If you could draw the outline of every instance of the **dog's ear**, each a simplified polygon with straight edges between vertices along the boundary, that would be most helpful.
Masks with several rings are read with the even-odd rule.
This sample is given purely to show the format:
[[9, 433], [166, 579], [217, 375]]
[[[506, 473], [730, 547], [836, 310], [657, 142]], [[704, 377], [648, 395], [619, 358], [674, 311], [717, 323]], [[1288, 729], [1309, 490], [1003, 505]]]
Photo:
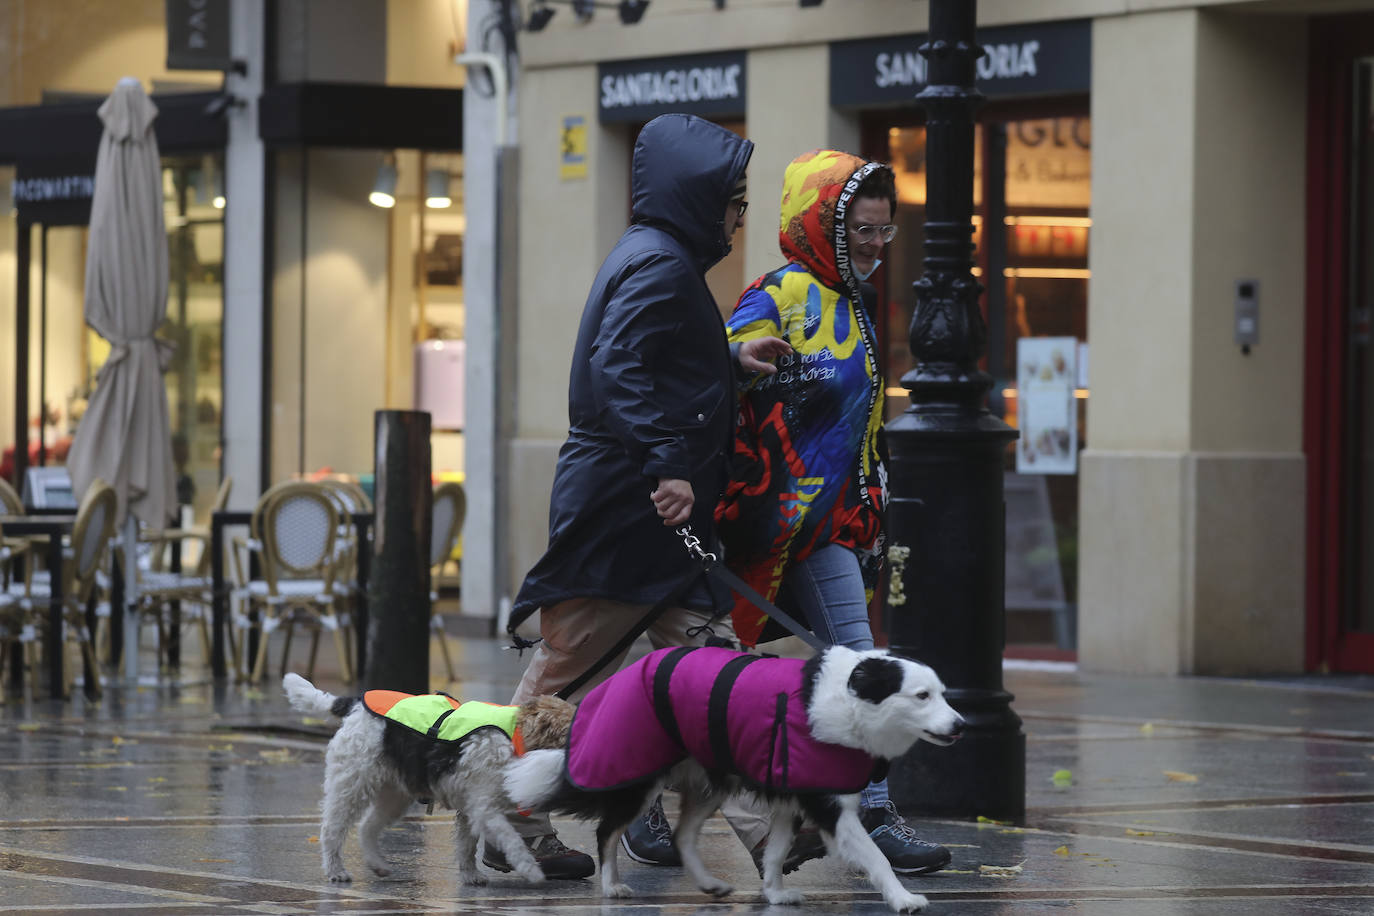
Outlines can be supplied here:
[[851, 692], [860, 699], [876, 704], [901, 690], [904, 672], [900, 663], [894, 659], [882, 657], [870, 657], [862, 660], [856, 665], [849, 678], [848, 685]]

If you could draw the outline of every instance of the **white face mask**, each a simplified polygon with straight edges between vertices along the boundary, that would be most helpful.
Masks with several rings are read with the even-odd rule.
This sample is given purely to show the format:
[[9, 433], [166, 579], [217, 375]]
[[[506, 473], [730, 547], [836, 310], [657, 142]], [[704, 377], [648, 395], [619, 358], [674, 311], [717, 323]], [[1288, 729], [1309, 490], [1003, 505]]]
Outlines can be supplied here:
[[854, 271], [860, 281], [866, 281], [876, 270], [883, 262], [882, 259], [875, 259], [871, 268], [867, 272]]

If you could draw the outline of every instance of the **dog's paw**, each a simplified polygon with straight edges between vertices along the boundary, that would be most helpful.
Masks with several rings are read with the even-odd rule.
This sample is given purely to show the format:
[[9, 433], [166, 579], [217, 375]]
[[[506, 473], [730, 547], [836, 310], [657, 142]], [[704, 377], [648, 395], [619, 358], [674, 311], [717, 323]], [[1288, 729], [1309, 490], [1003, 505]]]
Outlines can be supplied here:
[[546, 876], [539, 866], [536, 864], [528, 868], [517, 868], [518, 873], [529, 883], [539, 883], [546, 880]]
[[702, 892], [717, 897], [723, 897], [732, 893], [734, 889], [733, 886], [717, 878], [711, 877], [699, 884], [699, 888]]
[[895, 913], [913, 913], [923, 911], [928, 905], [927, 898], [919, 894], [905, 893], [890, 895], [886, 901]]
[[338, 883], [349, 883], [353, 880], [351, 876], [345, 869], [339, 869], [328, 873], [328, 878], [331, 882]]
[[805, 896], [802, 892], [794, 889], [781, 889], [771, 890], [764, 888], [764, 897], [770, 905], [799, 905], [804, 902]]
[[629, 898], [633, 896], [633, 892], [629, 885], [622, 883], [616, 883], [608, 886], [603, 889], [603, 896], [610, 898]]
[[484, 874], [478, 871], [475, 870], [463, 873], [461, 877], [462, 884], [473, 886], [486, 886], [489, 882], [489, 878]]
[[387, 865], [380, 863], [369, 863], [370, 870], [378, 877], [387, 877], [392, 873], [392, 869]]

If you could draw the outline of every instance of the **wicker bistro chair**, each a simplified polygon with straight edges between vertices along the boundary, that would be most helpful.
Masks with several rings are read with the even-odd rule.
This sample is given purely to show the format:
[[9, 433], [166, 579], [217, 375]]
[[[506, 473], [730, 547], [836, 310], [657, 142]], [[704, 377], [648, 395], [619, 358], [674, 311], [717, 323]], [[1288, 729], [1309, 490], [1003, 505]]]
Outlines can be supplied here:
[[461, 534], [466, 510], [466, 495], [461, 484], [447, 481], [434, 489], [433, 498], [430, 564], [432, 571], [431, 581], [433, 585], [430, 595], [432, 608], [431, 625], [434, 639], [438, 641], [450, 682], [457, 679], [450, 652], [447, 636], [441, 617], [437, 612], [438, 590], [438, 576], [443, 566], [451, 555]]
[[[27, 550], [27, 545], [19, 539], [12, 545], [3, 538], [3, 526], [0, 526], [0, 703], [4, 702], [5, 682], [4, 678], [5, 668], [16, 646], [20, 647], [21, 664], [29, 666], [32, 654], [31, 645], [37, 642], [37, 633], [29, 613], [22, 604], [21, 598], [11, 593], [10, 586], [15, 580], [15, 559]], [[36, 676], [36, 665], [30, 668], [31, 675]]]
[[[95, 587], [97, 574], [114, 533], [117, 498], [114, 489], [98, 478], [91, 484], [78, 507], [69, 540], [63, 551], [63, 564], [60, 570], [31, 573], [23, 583], [11, 583], [6, 589], [9, 607], [18, 606], [23, 616], [16, 617], [11, 609], [6, 611], [5, 638], [9, 641], [0, 651], [3, 656], [10, 642], [23, 642], [31, 679], [31, 689], [37, 690], [38, 646], [34, 635], [41, 634], [43, 638], [63, 640], [64, 646], [74, 641], [79, 647], [78, 663], [83, 658], [95, 677], [88, 690], [98, 696], [101, 690], [96, 655], [86, 619], [85, 606]], [[47, 609], [54, 574], [63, 576], [63, 633], [43, 633], [48, 619]], [[64, 661], [65, 693], [70, 694], [74, 680], [73, 665]]]
[[[212, 611], [212, 583], [210, 573], [209, 529], [187, 528], [180, 529], [147, 530], [140, 533], [140, 543], [150, 551], [149, 568], [139, 570], [137, 608], [141, 625], [150, 623], [157, 627], [159, 652], [167, 652], [173, 619], [172, 610], [175, 602], [180, 612], [182, 625], [196, 625], [204, 657], [207, 663], [211, 654], [209, 623]], [[169, 568], [172, 548], [177, 545], [198, 544], [200, 549], [196, 564], [190, 571], [174, 571]], [[221, 483], [210, 509], [212, 513], [226, 508], [233, 483], [232, 477], [226, 477]], [[237, 643], [231, 639], [229, 646], [233, 666], [239, 670]], [[103, 645], [98, 631], [97, 647]], [[101, 626], [108, 626], [106, 619], [101, 618]]]
[[240, 565], [241, 595], [250, 612], [259, 611], [260, 640], [249, 679], [256, 681], [264, 675], [270, 633], [285, 625], [288, 636], [296, 626], [305, 626], [313, 632], [307, 676], [312, 678], [319, 635], [323, 629], [333, 632], [344, 681], [351, 682], [353, 678], [345, 632], [347, 622], [338, 613], [339, 598], [333, 585], [339, 573], [337, 547], [339, 514], [333, 501], [317, 483], [295, 482], [272, 487], [258, 502], [251, 528], [261, 552], [262, 579], [245, 579]]

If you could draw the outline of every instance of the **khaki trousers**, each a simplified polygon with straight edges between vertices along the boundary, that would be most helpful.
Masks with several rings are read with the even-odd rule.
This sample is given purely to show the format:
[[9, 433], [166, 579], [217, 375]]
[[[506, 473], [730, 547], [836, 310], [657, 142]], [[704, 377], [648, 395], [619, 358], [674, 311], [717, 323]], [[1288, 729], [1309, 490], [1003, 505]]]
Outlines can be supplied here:
[[[628, 603], [599, 598], [575, 598], [541, 610], [540, 627], [543, 641], [538, 644], [510, 703], [516, 706], [535, 696], [557, 693], [604, 655], [653, 605]], [[711, 634], [735, 641], [736, 637], [728, 615], [697, 633], [696, 629], [710, 622], [709, 613], [682, 608], [668, 608], [645, 633], [653, 649], [675, 646], [703, 645]], [[721, 811], [749, 850], [767, 835], [767, 810], [730, 799]], [[519, 834], [529, 838], [555, 833], [547, 814], [524, 816], [512, 812], [509, 819]], [[627, 650], [607, 664], [570, 698], [575, 703], [622, 667], [631, 650]]]

